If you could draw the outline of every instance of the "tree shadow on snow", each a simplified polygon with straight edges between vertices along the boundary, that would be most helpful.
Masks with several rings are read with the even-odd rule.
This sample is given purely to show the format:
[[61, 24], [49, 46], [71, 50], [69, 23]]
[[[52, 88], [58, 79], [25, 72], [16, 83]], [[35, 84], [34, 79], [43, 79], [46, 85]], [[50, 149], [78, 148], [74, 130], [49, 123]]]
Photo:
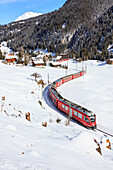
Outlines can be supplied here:
[[98, 64], [98, 66], [102, 66], [106, 65], [106, 62], [105, 62]]

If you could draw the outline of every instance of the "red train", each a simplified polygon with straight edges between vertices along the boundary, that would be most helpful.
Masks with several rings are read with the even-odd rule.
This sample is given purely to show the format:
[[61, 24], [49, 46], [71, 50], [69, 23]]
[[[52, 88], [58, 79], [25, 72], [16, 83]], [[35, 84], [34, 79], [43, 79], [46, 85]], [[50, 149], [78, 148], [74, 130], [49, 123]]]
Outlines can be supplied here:
[[70, 113], [70, 117], [74, 119], [82, 124], [86, 127], [88, 128], [95, 129], [96, 127], [96, 116], [93, 112], [88, 110], [85, 108], [83, 108], [83, 107], [71, 102], [71, 101], [68, 100], [64, 98], [60, 95], [56, 89], [61, 85], [66, 82], [79, 77], [85, 74], [85, 71], [80, 71], [80, 72], [63, 77], [59, 79], [52, 83], [49, 89], [49, 95], [54, 104], [58, 109], [62, 111], [66, 114], [69, 115]]

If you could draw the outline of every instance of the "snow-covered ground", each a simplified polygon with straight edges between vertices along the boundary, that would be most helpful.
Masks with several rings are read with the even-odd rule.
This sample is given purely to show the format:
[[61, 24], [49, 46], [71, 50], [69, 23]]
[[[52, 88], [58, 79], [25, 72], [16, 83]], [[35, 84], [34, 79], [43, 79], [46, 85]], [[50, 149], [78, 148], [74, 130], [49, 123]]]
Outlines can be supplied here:
[[[113, 139], [110, 137], [105, 137], [102, 133], [89, 130], [72, 121], [69, 126], [65, 125], [67, 120], [66, 117], [49, 107], [41, 96], [40, 86], [34, 81], [34, 77], [30, 76], [35, 72], [40, 73], [47, 86], [48, 78], [48, 73], [51, 82], [62, 76], [66, 75], [66, 69], [45, 67], [35, 68], [29, 66], [25, 67], [19, 67], [12, 65], [5, 65], [0, 62], [0, 97], [5, 96], [5, 101], [1, 101], [0, 105], [4, 104], [2, 112], [0, 107], [0, 169], [7, 170], [19, 169], [40, 170], [69, 170], [67, 169], [76, 170], [89, 170], [87, 169], [96, 170], [94, 169], [100, 170], [107, 169], [111, 170], [113, 167]], [[85, 76], [69, 82], [63, 85], [58, 89], [64, 97], [89, 109], [96, 113], [97, 117], [97, 123], [106, 127], [111, 130], [113, 129], [113, 117], [112, 113], [113, 107], [113, 67], [112, 65], [104, 65], [95, 61], [86, 61], [88, 73]], [[69, 61], [65, 63], [69, 65], [68, 75], [76, 71], [76, 64]], [[102, 156], [96, 151], [97, 145], [94, 141], [95, 138], [100, 145], [101, 146]], [[110, 150], [105, 147], [106, 143], [106, 139], [109, 139], [111, 143], [112, 149]], [[30, 112], [31, 118], [30, 122], [25, 119], [25, 113]], [[42, 122], [47, 122], [47, 127], [42, 127]], [[61, 119], [61, 123], [56, 123], [57, 118]], [[43, 107], [39, 104], [38, 100], [41, 100]], [[83, 67], [79, 63], [78, 68]]]

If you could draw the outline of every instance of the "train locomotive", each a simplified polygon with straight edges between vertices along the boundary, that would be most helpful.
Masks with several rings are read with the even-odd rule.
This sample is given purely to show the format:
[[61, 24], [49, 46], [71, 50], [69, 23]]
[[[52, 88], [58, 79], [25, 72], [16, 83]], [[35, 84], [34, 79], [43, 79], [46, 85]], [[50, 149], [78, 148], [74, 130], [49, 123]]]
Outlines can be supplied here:
[[96, 115], [91, 111], [90, 111], [83, 107], [68, 100], [64, 98], [58, 93], [57, 88], [64, 83], [65, 83], [71, 80], [79, 77], [85, 74], [84, 70], [77, 73], [72, 74], [61, 78], [57, 80], [52, 83], [49, 89], [49, 95], [52, 101], [56, 107], [67, 115], [71, 116], [69, 117], [74, 119], [83, 125], [88, 128], [95, 129], [96, 127]]

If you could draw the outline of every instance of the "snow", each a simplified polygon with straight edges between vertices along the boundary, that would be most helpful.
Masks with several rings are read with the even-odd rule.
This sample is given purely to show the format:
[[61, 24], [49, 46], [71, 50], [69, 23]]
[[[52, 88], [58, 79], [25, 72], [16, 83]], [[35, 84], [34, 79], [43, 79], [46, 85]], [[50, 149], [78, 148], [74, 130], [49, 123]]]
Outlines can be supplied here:
[[4, 54], [9, 54], [12, 50], [11, 49], [7, 47], [7, 43], [8, 42], [4, 41], [0, 44], [0, 49], [3, 55]]
[[43, 59], [38, 59], [40, 60], [34, 60], [32, 61], [36, 64], [44, 64], [44, 63]]
[[58, 56], [57, 55], [56, 60], [60, 60], [62, 57], [63, 56]]
[[6, 55], [5, 59], [9, 59], [16, 58], [17, 60], [18, 56], [16, 55], [10, 54], [6, 54]]
[[110, 49], [113, 45], [113, 44], [108, 45], [108, 48], [106, 49], [110, 50]]
[[[55, 109], [53, 109], [46, 104], [51, 101], [47, 95], [47, 91], [44, 90], [43, 94], [46, 98], [42, 99], [40, 86], [35, 81], [31, 75], [35, 72], [39, 73], [46, 84], [46, 88], [48, 81], [48, 73], [51, 82], [66, 75], [66, 69], [48, 67], [36, 68], [29, 66], [25, 67], [25, 66], [19, 67], [12, 65], [6, 65], [0, 62], [0, 97], [5, 96], [5, 101], [0, 101], [0, 105], [4, 104], [2, 112], [0, 107], [0, 169], [7, 170], [19, 169], [40, 170], [56, 170], [60, 169], [69, 170], [67, 169], [76, 170], [74, 169], [81, 170], [100, 170], [107, 169], [112, 170], [113, 166], [113, 138], [108, 136], [106, 138], [103, 133], [89, 130], [83, 127], [75, 121], [71, 121], [70, 125], [66, 126], [67, 117], [66, 117]], [[112, 102], [113, 104], [113, 66], [95, 61], [88, 61], [84, 63], [87, 65], [87, 74], [84, 76], [66, 83], [58, 88], [62, 95], [75, 102], [93, 111], [97, 116], [97, 123], [106, 127], [111, 130], [113, 129], [113, 118], [112, 113], [113, 107]], [[82, 62], [77, 65], [71, 61], [68, 61], [68, 74], [77, 72], [76, 67], [81, 70], [82, 66]], [[96, 151], [97, 145], [94, 141], [94, 138], [99, 143], [102, 150], [102, 156]], [[112, 146], [111, 150], [106, 149], [106, 139], [110, 140]], [[31, 118], [30, 122], [25, 119], [25, 113], [30, 112]], [[47, 122], [47, 127], [42, 127], [42, 122]], [[57, 118], [61, 119], [61, 123], [56, 123]], [[42, 100], [42, 107], [39, 103], [38, 100]]]
[[39, 13], [31, 12], [27, 12], [17, 18], [15, 21], [19, 21], [28, 19], [29, 18], [35, 17], [43, 14]]
[[62, 25], [62, 29], [64, 29], [66, 24], [65, 23]]

